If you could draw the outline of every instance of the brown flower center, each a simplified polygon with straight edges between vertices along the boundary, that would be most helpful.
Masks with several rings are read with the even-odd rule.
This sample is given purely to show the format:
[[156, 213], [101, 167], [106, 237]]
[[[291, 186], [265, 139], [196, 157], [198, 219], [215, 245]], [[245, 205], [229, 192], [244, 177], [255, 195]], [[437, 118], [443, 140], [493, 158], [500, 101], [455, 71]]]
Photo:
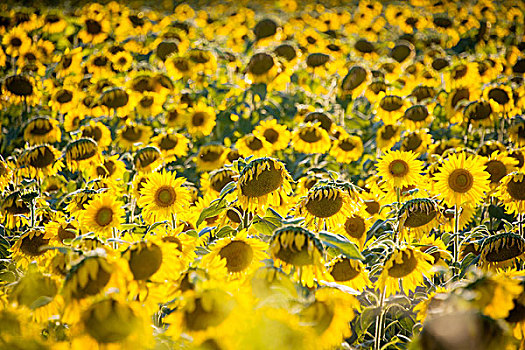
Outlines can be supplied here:
[[352, 266], [349, 259], [345, 258], [336, 262], [332, 267], [330, 273], [333, 277], [336, 282], [345, 282], [353, 280], [354, 278], [358, 276], [360, 272]]
[[91, 19], [87, 19], [85, 22], [87, 28], [87, 32], [92, 35], [96, 35], [102, 32], [102, 27], [100, 23], [95, 20]]
[[96, 222], [98, 226], [104, 227], [108, 225], [112, 222], [113, 218], [113, 212], [112, 208], [108, 207], [101, 207], [97, 212], [95, 216], [95, 222]]
[[270, 143], [273, 144], [278, 141], [279, 137], [279, 136], [278, 132], [273, 129], [266, 129], [263, 133], [264, 138]]
[[253, 151], [257, 151], [263, 148], [263, 144], [261, 140], [258, 138], [254, 136], [251, 140], [247, 141], [247, 145], [249, 149]]
[[232, 273], [240, 272], [244, 270], [249, 267], [252, 261], [253, 257], [253, 250], [251, 246], [243, 241], [234, 240], [222, 248], [219, 252], [220, 257], [226, 259], [226, 266], [229, 272]]
[[507, 104], [510, 100], [510, 99], [507, 93], [504, 89], [498, 88], [494, 88], [489, 91], [488, 95], [489, 99], [492, 99], [498, 103], [498, 104], [503, 105]]
[[308, 143], [315, 143], [322, 139], [322, 136], [320, 132], [314, 127], [309, 127], [300, 131], [299, 134], [300, 139]]
[[42, 235], [34, 234], [32, 238], [29, 234], [21, 239], [20, 249], [23, 253], [32, 257], [40, 256], [46, 252], [46, 250], [41, 248], [49, 244], [49, 239], [45, 239]]
[[408, 119], [412, 121], [417, 122], [423, 121], [427, 118], [429, 114], [427, 109], [426, 106], [422, 105], [416, 105], [409, 108], [405, 111], [404, 118]]
[[148, 280], [152, 275], [158, 271], [162, 263], [162, 250], [157, 244], [148, 244], [144, 242], [141, 242], [131, 249], [128, 263], [135, 280]]
[[507, 175], [507, 170], [505, 164], [504, 165], [501, 161], [495, 160], [490, 160], [485, 164], [486, 166], [486, 170], [490, 175], [490, 182], [494, 184], [499, 183], [500, 180], [506, 175]]
[[205, 112], [197, 112], [193, 114], [192, 119], [192, 125], [198, 127], [203, 125], [208, 118], [208, 114]]
[[257, 176], [254, 175], [251, 179], [247, 180], [241, 180], [241, 192], [244, 196], [254, 198], [263, 196], [268, 194], [278, 189], [283, 184], [284, 177], [281, 170], [276, 168], [272, 161], [268, 169], [266, 168]]
[[274, 65], [274, 61], [271, 55], [264, 53], [258, 53], [253, 55], [248, 65], [247, 70], [250, 73], [258, 76], [263, 75], [269, 71]]
[[511, 197], [515, 200], [525, 200], [525, 181], [519, 181], [515, 179], [511, 179], [507, 185], [507, 191]]
[[382, 97], [384, 98], [380, 101], [380, 108], [388, 112], [392, 112], [397, 110], [401, 108], [403, 105], [403, 101], [401, 97], [393, 95], [389, 95], [389, 96]]
[[388, 270], [388, 276], [396, 278], [402, 278], [408, 275], [416, 269], [417, 265], [417, 260], [414, 254], [414, 252], [410, 251], [402, 251], [402, 262], [400, 263], [394, 261], [392, 266]]
[[409, 170], [409, 167], [407, 163], [403, 160], [399, 159], [394, 159], [389, 165], [389, 171], [392, 176], [397, 177], [402, 177], [408, 174]]
[[365, 219], [360, 216], [356, 215], [353, 216], [346, 219], [344, 226], [345, 230], [345, 231], [349, 236], [358, 239], [362, 238], [366, 233]]
[[185, 327], [189, 330], [194, 331], [200, 331], [208, 329], [208, 328], [220, 325], [229, 315], [235, 305], [234, 300], [224, 292], [220, 291], [208, 291], [206, 297], [206, 303], [204, 303], [203, 298], [199, 298], [195, 299], [193, 308], [189, 309], [184, 312]]
[[343, 199], [341, 195], [337, 191], [337, 195], [332, 197], [325, 197], [324, 193], [320, 196], [310, 196], [306, 203], [306, 208], [308, 212], [318, 218], [327, 218], [333, 216], [339, 212], [343, 205]]
[[163, 187], [159, 187], [155, 193], [155, 204], [160, 207], [169, 207], [173, 205], [175, 203], [176, 199], [176, 193], [174, 189], [170, 186], [161, 186]]
[[456, 169], [449, 175], [448, 180], [449, 187], [455, 192], [460, 193], [465, 193], [471, 189], [474, 183], [474, 178], [468, 170], [464, 169]]
[[342, 89], [345, 91], [351, 91], [359, 86], [366, 80], [367, 76], [367, 71], [363, 67], [359, 66], [355, 66], [350, 69], [348, 73], [344, 78], [342, 82]]

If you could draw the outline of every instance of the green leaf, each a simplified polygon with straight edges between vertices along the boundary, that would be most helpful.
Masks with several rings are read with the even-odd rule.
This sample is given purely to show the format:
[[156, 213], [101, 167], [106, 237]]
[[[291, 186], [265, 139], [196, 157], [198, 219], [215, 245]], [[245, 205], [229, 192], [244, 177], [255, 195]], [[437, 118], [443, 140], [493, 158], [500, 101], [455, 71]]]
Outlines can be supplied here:
[[202, 211], [196, 223], [197, 228], [205, 219], [221, 214], [220, 213], [226, 209], [226, 205], [219, 200], [216, 200], [208, 207], [202, 210]]
[[[282, 226], [282, 217], [277, 213], [273, 213], [273, 212], [263, 218], [258, 217], [254, 220], [253, 227], [259, 232], [265, 235], [271, 236], [275, 230]], [[278, 216], [274, 215], [277, 214]]]
[[41, 307], [46, 305], [50, 303], [53, 299], [53, 298], [46, 296], [41, 296], [33, 302], [30, 306], [31, 309], [34, 310]]
[[230, 235], [234, 232], [237, 231], [230, 226], [228, 225], [220, 228], [215, 234], [216, 237], [218, 238], [222, 238]]
[[347, 239], [343, 236], [324, 231], [318, 233], [321, 239], [325, 244], [339, 249], [343, 255], [344, 255], [348, 258], [353, 259], [357, 259], [363, 261], [365, 260], [364, 256], [362, 255], [357, 246], [357, 245]]
[[232, 181], [225, 185], [221, 191], [219, 196], [221, 199], [229, 193], [231, 193], [234, 188], [235, 188], [237, 184], [236, 181]]
[[0, 281], [10, 283], [15, 282], [16, 278], [16, 276], [13, 272], [9, 271], [4, 271], [0, 273]]

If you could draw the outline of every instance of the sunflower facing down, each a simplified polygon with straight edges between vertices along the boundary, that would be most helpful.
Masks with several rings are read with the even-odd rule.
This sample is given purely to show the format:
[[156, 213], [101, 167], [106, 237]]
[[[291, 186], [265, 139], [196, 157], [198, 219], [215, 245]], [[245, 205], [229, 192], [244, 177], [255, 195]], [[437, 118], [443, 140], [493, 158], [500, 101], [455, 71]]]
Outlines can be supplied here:
[[522, 260], [525, 255], [525, 239], [513, 233], [500, 233], [485, 239], [481, 248], [481, 256], [480, 260], [483, 267], [487, 269], [498, 269], [511, 267], [517, 263], [517, 258]]
[[316, 227], [319, 229], [334, 229], [339, 225], [344, 223], [346, 219], [359, 209], [359, 205], [353, 201], [347, 192], [341, 189], [334, 184], [327, 184], [323, 185], [317, 185], [308, 191], [308, 194], [298, 206], [299, 215], [305, 217], [307, 225]]
[[382, 177], [385, 181], [383, 186], [387, 190], [399, 189], [413, 185], [419, 185], [422, 181], [422, 171], [423, 163], [416, 159], [418, 155], [410, 151], [409, 152], [397, 151], [388, 151], [379, 160], [377, 164], [378, 175]]
[[396, 249], [385, 263], [377, 284], [379, 290], [385, 289], [385, 297], [395, 294], [401, 290], [403, 292], [407, 294], [411, 291], [415, 291], [416, 287], [424, 284], [424, 277], [428, 278], [433, 275], [432, 266], [430, 262], [433, 261], [432, 256], [410, 246], [399, 248]]
[[440, 168], [440, 172], [434, 175], [435, 185], [435, 190], [450, 206], [467, 204], [474, 205], [482, 201], [486, 193], [490, 191], [489, 182], [490, 174], [485, 171], [480, 158], [467, 156], [464, 152], [457, 154], [451, 154], [444, 162]]
[[187, 180], [181, 177], [177, 178], [175, 172], [163, 172], [150, 174], [140, 191], [141, 196], [137, 200], [138, 206], [142, 208], [142, 214], [145, 221], [150, 224], [165, 220], [171, 221], [172, 217], [189, 205], [190, 199], [190, 194], [188, 190], [181, 185]]
[[415, 198], [417, 199], [412, 199], [404, 203], [399, 212], [400, 222], [400, 232], [404, 232], [407, 228], [410, 236], [412, 234], [419, 238], [424, 234], [428, 233], [431, 229], [437, 225], [440, 215], [440, 209], [434, 200], [427, 198]]
[[24, 133], [24, 140], [33, 145], [47, 143], [51, 144], [60, 141], [61, 137], [61, 133], [58, 121], [47, 117], [42, 116], [40, 117], [36, 117], [32, 119], [25, 125], [23, 133]]
[[289, 173], [281, 162], [271, 158], [259, 158], [251, 161], [240, 171], [240, 176], [237, 182], [237, 188], [239, 203], [241, 207], [245, 210], [256, 213], [265, 213], [267, 208], [272, 206], [277, 207], [288, 201], [288, 198], [292, 191], [290, 182], [293, 181]]
[[122, 223], [125, 212], [123, 208], [123, 203], [117, 200], [113, 194], [106, 192], [94, 197], [88, 204], [85, 210], [85, 214], [80, 217], [80, 222], [85, 233], [92, 231], [105, 237], [111, 237], [112, 231], [119, 228]]
[[55, 175], [62, 168], [63, 164], [61, 160], [61, 153], [52, 146], [43, 144], [43, 145], [36, 146], [25, 151], [18, 159], [18, 167], [21, 175], [33, 178], [44, 178]]
[[247, 231], [243, 230], [234, 237], [223, 238], [217, 241], [211, 248], [211, 253], [205, 256], [202, 263], [206, 265], [206, 262], [217, 257], [226, 260], [226, 267], [231, 278], [236, 279], [249, 275], [262, 266], [264, 266], [263, 260], [268, 258], [265, 252], [268, 246], [266, 243], [256, 238], [251, 238], [247, 236]]
[[310, 287], [314, 287], [314, 277], [320, 283], [321, 280], [333, 280], [327, 272], [324, 266], [323, 254], [324, 250], [322, 243], [313, 233], [301, 227], [293, 226], [284, 226], [274, 232], [269, 243], [269, 250], [276, 267], [281, 267], [285, 273], [293, 273], [294, 278], [304, 285]]

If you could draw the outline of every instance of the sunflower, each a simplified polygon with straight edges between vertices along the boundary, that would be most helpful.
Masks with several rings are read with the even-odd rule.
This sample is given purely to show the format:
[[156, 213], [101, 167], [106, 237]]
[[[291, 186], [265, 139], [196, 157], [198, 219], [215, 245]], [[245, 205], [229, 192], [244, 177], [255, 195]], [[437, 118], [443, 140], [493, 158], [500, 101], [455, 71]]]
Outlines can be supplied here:
[[52, 144], [60, 141], [61, 137], [61, 133], [58, 121], [48, 117], [40, 116], [32, 119], [26, 124], [23, 130], [24, 140], [27, 141], [30, 145], [34, 145], [48, 143]]
[[226, 185], [235, 180], [238, 175], [234, 170], [228, 167], [224, 167], [213, 171], [209, 173], [205, 173], [201, 178], [201, 190], [205, 193], [209, 192], [210, 190], [214, 192], [217, 196]]
[[390, 150], [394, 146], [396, 142], [400, 140], [401, 129], [400, 125], [386, 124], [380, 127], [377, 132], [376, 136], [376, 140], [377, 148], [381, 150]]
[[30, 208], [26, 202], [22, 200], [22, 193], [19, 191], [15, 191], [4, 195], [0, 204], [1, 222], [6, 228], [11, 229], [25, 225], [28, 221], [28, 217], [30, 213]]
[[274, 261], [274, 266], [282, 268], [285, 273], [289, 273], [293, 271], [294, 278], [304, 285], [310, 287], [314, 287], [314, 278], [317, 279], [318, 283], [322, 280], [330, 280], [331, 278], [325, 269], [323, 255], [324, 249], [322, 244], [315, 234], [301, 227], [293, 226], [284, 226], [275, 231], [270, 239], [269, 246], [270, 253]]
[[457, 205], [461, 206], [465, 204], [474, 205], [483, 200], [485, 193], [489, 192], [490, 174], [485, 171], [480, 158], [467, 156], [464, 152], [457, 154], [451, 154], [443, 163], [440, 168], [440, 172], [434, 175], [435, 185], [435, 190], [446, 203], [452, 206]]
[[215, 126], [216, 122], [216, 115], [213, 107], [207, 105], [201, 102], [193, 106], [188, 108], [186, 118], [186, 126], [189, 133], [193, 136], [207, 136], [211, 134]]
[[301, 324], [315, 329], [317, 344], [316, 348], [323, 349], [330, 349], [341, 344], [341, 342], [352, 334], [349, 324], [355, 316], [353, 310], [359, 303], [355, 297], [336, 288], [324, 287], [316, 290], [314, 300], [303, 308], [299, 313], [300, 320]]
[[251, 84], [264, 83], [269, 83], [273, 81], [279, 74], [280, 70], [274, 58], [271, 54], [263, 52], [259, 52], [254, 54], [251, 58], [246, 68], [246, 77], [247, 81]]
[[330, 138], [328, 132], [322, 128], [320, 122], [314, 123], [308, 122], [294, 130], [292, 136], [292, 145], [296, 151], [304, 153], [319, 153], [321, 154], [327, 152], [331, 146]]
[[277, 207], [287, 202], [292, 191], [290, 183], [292, 179], [290, 175], [282, 163], [272, 158], [259, 158], [251, 160], [241, 171], [237, 184], [237, 190], [239, 203], [243, 210], [256, 213], [263, 213], [270, 207]]
[[136, 101], [131, 100], [130, 93], [123, 88], [110, 86], [103, 91], [100, 100], [100, 106], [105, 110], [107, 115], [117, 115], [124, 116], [131, 112], [135, 105]]
[[333, 229], [344, 223], [347, 218], [351, 216], [355, 212], [359, 205], [347, 192], [334, 183], [317, 184], [308, 191], [307, 196], [298, 204], [298, 211], [299, 215], [304, 216], [308, 226], [314, 226], [319, 229]]
[[80, 221], [82, 228], [89, 232], [91, 231], [96, 233], [105, 237], [111, 237], [112, 232], [119, 229], [124, 220], [123, 218], [125, 213], [122, 202], [118, 201], [113, 194], [106, 192], [96, 196], [90, 201], [88, 203], [85, 209], [85, 214], [80, 217]]
[[427, 129], [420, 129], [415, 131], [403, 133], [401, 137], [402, 142], [401, 143], [401, 151], [411, 151], [415, 153], [423, 154], [427, 152], [429, 144], [432, 144], [432, 139], [430, 134]]
[[498, 115], [506, 118], [510, 118], [514, 116], [520, 112], [515, 107], [513, 89], [509, 86], [501, 84], [495, 85], [493, 84], [488, 86], [483, 89], [483, 98], [490, 103], [493, 112]]
[[496, 196], [502, 201], [506, 208], [507, 212], [512, 213], [520, 214], [525, 212], [525, 191], [523, 187], [525, 187], [524, 177], [525, 175], [522, 171], [516, 171], [506, 175], [502, 180], [497, 190]]
[[270, 143], [273, 150], [276, 151], [281, 150], [286, 148], [290, 142], [291, 134], [285, 125], [278, 124], [275, 119], [262, 120], [259, 125], [254, 129], [253, 134], [259, 138], [263, 137], [266, 141]]
[[340, 255], [331, 260], [328, 265], [328, 271], [332, 277], [335, 283], [347, 286], [357, 291], [361, 292], [372, 284], [368, 276], [368, 272], [363, 263], [358, 260], [350, 259], [344, 256]]
[[407, 293], [416, 289], [416, 287], [423, 285], [425, 277], [429, 278], [433, 275], [431, 262], [433, 259], [431, 255], [424, 253], [419, 250], [409, 246], [403, 247], [394, 249], [395, 250], [384, 264], [383, 269], [378, 279], [378, 290], [385, 290], [385, 297], [395, 294], [400, 291]]
[[140, 144], [147, 144], [152, 136], [153, 132], [149, 126], [129, 122], [125, 124], [122, 128], [117, 131], [117, 136], [116, 140], [120, 146], [126, 150], [131, 150], [136, 148]]
[[525, 255], [525, 239], [513, 233], [500, 233], [485, 239], [481, 247], [481, 253], [480, 260], [483, 267], [487, 269], [497, 269], [511, 267], [518, 263], [517, 258], [522, 260]]
[[330, 150], [330, 154], [335, 157], [336, 161], [342, 163], [348, 163], [353, 161], [357, 161], [362, 155], [364, 150], [362, 141], [359, 136], [344, 136], [335, 141], [334, 141]]
[[518, 160], [508, 156], [504, 153], [495, 152], [487, 158], [485, 165], [487, 171], [490, 175], [490, 185], [492, 189], [497, 188], [501, 180], [508, 174], [516, 170], [516, 165], [518, 164]]
[[12, 162], [5, 161], [1, 155], [0, 156], [0, 188], [6, 189], [13, 176], [13, 164], [10, 163]]
[[147, 173], [156, 171], [160, 167], [164, 160], [160, 151], [157, 147], [153, 146], [147, 146], [137, 150], [133, 158], [133, 163], [137, 171]]
[[187, 180], [181, 177], [177, 178], [175, 172], [167, 172], [163, 170], [159, 173], [153, 173], [148, 176], [147, 180], [143, 185], [140, 191], [141, 196], [138, 198], [137, 203], [142, 210], [143, 217], [146, 222], [150, 224], [165, 220], [171, 221], [174, 215], [180, 212], [189, 205], [190, 197], [190, 193], [186, 188], [181, 185]]
[[72, 335], [71, 345], [73, 348], [84, 347], [95, 349], [118, 346], [141, 349], [150, 347], [153, 341], [151, 333], [148, 328], [148, 323], [143, 316], [143, 310], [140, 303], [136, 301], [124, 301], [120, 295], [116, 294], [111, 294], [91, 303], [81, 311], [79, 315], [80, 320], [74, 330], [79, 333]]
[[66, 146], [65, 151], [66, 164], [71, 171], [81, 170], [88, 169], [93, 164], [95, 164], [101, 160], [100, 151], [97, 144], [93, 139], [89, 138], [81, 138], [71, 142]]
[[53, 238], [51, 233], [36, 228], [34, 229], [30, 229], [23, 233], [18, 239], [15, 244], [10, 248], [13, 253], [12, 258], [14, 262], [24, 268], [26, 268], [32, 261], [36, 261], [41, 266], [49, 256], [50, 249], [49, 251], [50, 242]]
[[43, 145], [35, 146], [25, 151], [18, 159], [17, 165], [21, 175], [29, 177], [42, 179], [51, 176], [58, 174], [56, 173], [64, 166], [61, 159], [61, 153], [52, 146], [43, 144]]
[[5, 51], [6, 54], [12, 57], [16, 57], [27, 50], [31, 45], [31, 38], [29, 38], [25, 30], [19, 27], [14, 27], [7, 33], [3, 36], [2, 41], [2, 45], [6, 48]]
[[152, 138], [151, 142], [158, 147], [161, 152], [164, 159], [177, 158], [181, 158], [186, 156], [188, 151], [188, 147], [189, 141], [183, 134], [177, 133], [171, 128], [164, 132]]
[[361, 204], [358, 210], [352, 209], [353, 213], [344, 219], [343, 223], [337, 227], [332, 229], [335, 234], [340, 234], [346, 237], [351, 241], [357, 244], [360, 249], [364, 249], [367, 238], [367, 234], [372, 224], [369, 215], [370, 215], [366, 210], [368, 207], [366, 203]]
[[493, 115], [494, 117], [493, 109], [490, 103], [486, 101], [482, 100], [478, 100], [468, 104], [464, 109], [463, 114], [464, 118], [475, 126], [483, 126], [488, 127], [493, 125]]
[[380, 93], [379, 96], [380, 99], [375, 111], [376, 111], [376, 117], [380, 120], [385, 124], [393, 124], [402, 117], [405, 113], [406, 105], [406, 101], [402, 97], [395, 95], [388, 95]]
[[399, 218], [400, 232], [403, 232], [406, 227], [409, 231], [409, 236], [413, 235], [418, 238], [420, 238], [427, 233], [433, 228], [438, 225], [441, 214], [440, 209], [435, 200], [427, 198], [418, 198], [412, 199], [404, 203], [399, 212]]
[[263, 137], [259, 137], [252, 134], [249, 134], [242, 137], [237, 141], [235, 145], [238, 150], [240, 155], [245, 158], [252, 156], [256, 158], [265, 157], [271, 156], [273, 149], [271, 144]]
[[123, 180], [126, 171], [125, 164], [122, 160], [119, 160], [119, 154], [116, 154], [112, 156], [106, 156], [103, 161], [96, 165], [92, 167], [91, 178], [101, 178], [110, 179], [116, 181]]
[[205, 145], [200, 148], [198, 153], [195, 158], [195, 162], [197, 166], [197, 171], [208, 171], [217, 169], [223, 166], [229, 153], [225, 147], [219, 144], [208, 144], [210, 145]]
[[83, 43], [95, 45], [102, 43], [108, 36], [110, 29], [110, 21], [106, 18], [104, 13], [99, 13], [97, 14], [92, 12], [83, 16], [81, 20], [83, 24], [82, 28], [77, 35], [78, 37]]
[[238, 279], [251, 274], [260, 267], [264, 265], [263, 260], [268, 257], [265, 252], [268, 247], [267, 243], [262, 241], [257, 238], [247, 237], [247, 230], [242, 230], [234, 237], [228, 237], [220, 239], [214, 243], [209, 254], [204, 257], [202, 263], [206, 265], [206, 262], [217, 257], [226, 260], [226, 267], [231, 278]]
[[360, 65], [356, 65], [351, 67], [346, 75], [343, 79], [341, 83], [341, 97], [345, 97], [350, 96], [353, 98], [360, 96], [370, 84], [371, 76], [370, 72], [364, 67]]
[[419, 185], [423, 179], [421, 174], [422, 172], [423, 163], [417, 159], [417, 154], [410, 151], [409, 152], [399, 151], [387, 151], [379, 160], [376, 166], [377, 168], [378, 174], [385, 182], [383, 187], [388, 190], [399, 189], [413, 185]]
[[111, 133], [107, 126], [101, 122], [97, 122], [90, 120], [89, 124], [84, 126], [80, 128], [81, 132], [81, 136], [85, 138], [90, 138], [94, 140], [101, 149], [105, 149], [111, 144], [113, 140], [112, 141]]

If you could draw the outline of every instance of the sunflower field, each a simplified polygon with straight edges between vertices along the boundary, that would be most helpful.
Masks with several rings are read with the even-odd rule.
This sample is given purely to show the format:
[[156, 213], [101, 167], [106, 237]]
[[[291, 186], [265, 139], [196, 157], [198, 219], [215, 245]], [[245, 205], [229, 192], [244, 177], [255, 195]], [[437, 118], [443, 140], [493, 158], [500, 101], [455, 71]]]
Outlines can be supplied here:
[[525, 349], [525, 80], [525, 3], [511, 0], [462, 2], [443, 0], [317, 2], [289, 0], [212, 2], [148, 1], [90, 3], [83, 0], [56, 5], [0, 3], [0, 349], [152, 349], [254, 349], [363, 349], [460, 350]]

